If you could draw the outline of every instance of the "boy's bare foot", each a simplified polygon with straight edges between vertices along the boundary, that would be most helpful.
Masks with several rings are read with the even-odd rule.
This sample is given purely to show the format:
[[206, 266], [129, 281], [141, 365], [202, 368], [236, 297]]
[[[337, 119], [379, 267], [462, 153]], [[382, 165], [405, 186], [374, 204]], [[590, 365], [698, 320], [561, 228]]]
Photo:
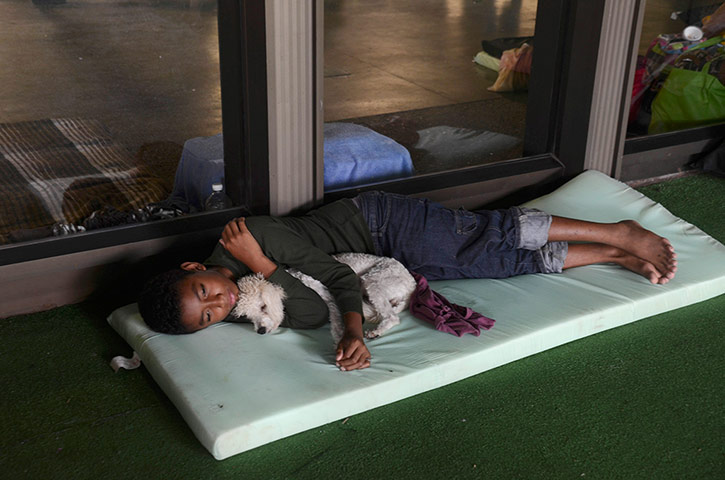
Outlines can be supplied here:
[[[618, 242], [613, 244], [648, 263], [656, 269], [660, 274], [660, 281], [654, 282], [662, 284], [674, 278], [677, 267], [676, 254], [673, 247], [669, 241], [644, 228], [637, 222], [633, 220], [625, 220], [618, 223], [623, 230]], [[626, 265], [621, 265], [628, 269]]]
[[[569, 242], [570, 251], [574, 247], [573, 258], [565, 260], [565, 269], [568, 263], [572, 266], [595, 263], [616, 261], [602, 259], [612, 253], [602, 249], [601, 244], [613, 247], [640, 259], [654, 267], [658, 274], [655, 283], [663, 284], [674, 278], [677, 267], [676, 255], [673, 247], [668, 240], [646, 229], [634, 220], [624, 220], [617, 223], [600, 223], [571, 219], [563, 217], [553, 216], [548, 237], [548, 241], [564, 241]], [[630, 259], [626, 259], [628, 265], [622, 265], [644, 275], [649, 278], [649, 267], [636, 264]], [[580, 250], [573, 242], [592, 242], [601, 246]], [[596, 259], [599, 254], [600, 259]]]
[[616, 258], [614, 262], [623, 267], [646, 278], [653, 284], [667, 284], [671, 278], [661, 274], [658, 270], [652, 263], [630, 254], [622, 251], [621, 255]]
[[622, 249], [609, 245], [598, 243], [586, 243], [584, 244], [570, 244], [568, 250], [563, 267], [565, 269], [574, 267], [594, 264], [599, 263], [614, 263], [623, 267], [646, 278], [653, 284], [665, 284], [669, 282], [671, 278], [659, 270], [650, 262], [634, 255]]

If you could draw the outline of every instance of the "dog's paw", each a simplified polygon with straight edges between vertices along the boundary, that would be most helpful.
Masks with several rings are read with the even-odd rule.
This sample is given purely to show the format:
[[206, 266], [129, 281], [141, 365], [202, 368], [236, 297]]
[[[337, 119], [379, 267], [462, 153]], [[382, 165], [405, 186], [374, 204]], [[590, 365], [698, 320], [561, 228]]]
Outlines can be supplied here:
[[374, 339], [380, 337], [380, 331], [379, 333], [377, 329], [371, 329], [373, 330], [369, 330], [364, 333], [365, 338], [370, 339]]

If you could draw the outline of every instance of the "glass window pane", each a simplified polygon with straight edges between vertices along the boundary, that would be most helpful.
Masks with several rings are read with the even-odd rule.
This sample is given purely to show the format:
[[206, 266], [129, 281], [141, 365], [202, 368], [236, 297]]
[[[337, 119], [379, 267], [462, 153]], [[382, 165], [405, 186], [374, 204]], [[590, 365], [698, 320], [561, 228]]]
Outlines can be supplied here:
[[[211, 191], [211, 182], [223, 176], [222, 132], [216, 0], [168, 0], [141, 2], [114, 0], [4, 0], [0, 6], [3, 27], [0, 31], [0, 95], [3, 104], [0, 119], [0, 180], [4, 194], [0, 201], [0, 244], [120, 224], [140, 222], [197, 210]], [[175, 186], [180, 196], [168, 200]]]
[[325, 4], [325, 191], [382, 180], [443, 171], [522, 157], [528, 81], [530, 75], [537, 1], [425, 0], [368, 1], [326, 0]]
[[678, 0], [647, 0], [638, 51], [638, 57], [628, 121], [628, 137], [668, 132], [725, 122], [725, 61], [725, 46], [720, 35], [725, 34], [725, 6], [717, 10], [722, 3], [711, 0], [698, 1]]

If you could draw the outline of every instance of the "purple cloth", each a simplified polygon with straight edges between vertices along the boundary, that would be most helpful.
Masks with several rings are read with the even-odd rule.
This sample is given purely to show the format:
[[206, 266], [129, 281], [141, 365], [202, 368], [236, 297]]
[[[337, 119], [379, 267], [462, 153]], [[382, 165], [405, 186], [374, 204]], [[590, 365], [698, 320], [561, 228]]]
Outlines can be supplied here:
[[451, 303], [443, 296], [431, 289], [425, 277], [415, 272], [411, 272], [416, 281], [416, 289], [412, 296], [410, 304], [410, 310], [413, 315], [434, 325], [437, 330], [452, 334], [460, 337], [467, 333], [476, 336], [480, 336], [480, 327], [487, 330], [493, 327], [495, 321], [469, 308]]

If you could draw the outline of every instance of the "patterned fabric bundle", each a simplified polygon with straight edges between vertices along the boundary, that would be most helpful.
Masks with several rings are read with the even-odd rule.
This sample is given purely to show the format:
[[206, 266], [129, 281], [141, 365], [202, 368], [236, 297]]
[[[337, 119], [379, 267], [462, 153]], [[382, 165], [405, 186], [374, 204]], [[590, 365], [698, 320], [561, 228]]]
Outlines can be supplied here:
[[[168, 181], [159, 176], [156, 166], [139, 161], [124, 148], [114, 142], [106, 128], [97, 121], [85, 119], [49, 119], [45, 120], [0, 124], [0, 188], [4, 196], [0, 201], [0, 244], [32, 237], [32, 231], [50, 231], [53, 224], [80, 224], [96, 210], [111, 207], [121, 211], [135, 210], [168, 197], [170, 189]], [[178, 162], [178, 156], [173, 161]]]

